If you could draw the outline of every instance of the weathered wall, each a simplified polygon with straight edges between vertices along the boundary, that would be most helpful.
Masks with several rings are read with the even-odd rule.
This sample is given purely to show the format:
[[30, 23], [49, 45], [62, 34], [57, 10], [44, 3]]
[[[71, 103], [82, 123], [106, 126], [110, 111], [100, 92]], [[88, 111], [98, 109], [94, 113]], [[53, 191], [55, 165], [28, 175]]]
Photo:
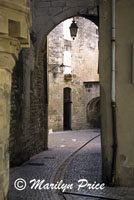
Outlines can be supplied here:
[[96, 33], [97, 27], [91, 22], [83, 18], [82, 19], [78, 21], [78, 25], [80, 28], [78, 31], [78, 35], [72, 46], [72, 72], [74, 76], [73, 83], [74, 90], [73, 92], [74, 110], [72, 118], [73, 126], [76, 127], [78, 126], [79, 130], [82, 126], [82, 128], [89, 128], [86, 111], [87, 106], [87, 102], [85, 101], [90, 101], [91, 96], [94, 97], [92, 96], [96, 97], [99, 96], [99, 85], [97, 88], [93, 87], [92, 86], [92, 90], [94, 90], [94, 94], [93, 96], [93, 92], [88, 90], [89, 91], [85, 93], [85, 88], [83, 82], [86, 82], [91, 81], [89, 82], [99, 81], [98, 68], [98, 36]]
[[[84, 82], [86, 81], [90, 81], [94, 82], [99, 80], [98, 71], [98, 36], [96, 32], [97, 27], [90, 21], [86, 19], [82, 18], [77, 18], [78, 31], [77, 36], [74, 41], [64, 39], [64, 27], [66, 23], [65, 21], [59, 25], [49, 34], [48, 39], [48, 60], [49, 66], [48, 70], [49, 74], [49, 110], [48, 115], [49, 129], [56, 131], [63, 130], [63, 117], [64, 119], [63, 104], [64, 103], [63, 94], [64, 88], [67, 87], [71, 88], [72, 98], [72, 121], [71, 126], [73, 130], [80, 129], [85, 129], [89, 127], [87, 116], [87, 105], [90, 100], [95, 97], [99, 96], [99, 86], [90, 88], [90, 91], [85, 89]], [[71, 66], [65, 67], [64, 73], [60, 73], [60, 66], [64, 60], [64, 52], [66, 51], [70, 52], [71, 56]], [[69, 70], [72, 76], [72, 80], [68, 81], [64, 80], [64, 77], [68, 70]], [[65, 31], [69, 32], [69, 28]]]
[[47, 120], [44, 123], [44, 119], [47, 119], [47, 104], [45, 97], [46, 93], [45, 88], [46, 81], [45, 76], [47, 76], [45, 69], [44, 56], [44, 47], [40, 49], [39, 65], [35, 67], [35, 57], [34, 53], [35, 53], [33, 45], [31, 41], [31, 48], [21, 51], [19, 59], [13, 71], [12, 78], [11, 104], [11, 111], [10, 134], [10, 160], [11, 166], [18, 164], [20, 164], [31, 157], [33, 155], [47, 148], [47, 135], [45, 139], [45, 133], [46, 133], [45, 129], [47, 129]]
[[86, 113], [88, 125], [88, 128], [99, 128], [101, 127], [100, 114], [100, 89], [99, 82], [84, 82], [85, 88], [85, 97]]
[[[134, 90], [132, 82], [131, 84], [132, 64], [132, 45], [134, 41], [133, 37], [134, 33], [133, 22], [134, 14], [133, 9], [134, 5], [134, 1], [120, 0], [116, 2], [116, 60], [116, 120], [117, 144], [117, 153], [116, 164], [115, 179], [115, 183], [119, 185], [134, 186], [134, 158], [133, 153], [134, 133], [134, 125], [133, 121], [134, 111], [133, 101], [134, 97]], [[112, 143], [111, 111], [110, 106], [111, 102], [110, 97], [110, 87], [109, 89], [111, 78], [111, 27], [111, 2], [102, 0], [100, 6], [100, 66], [101, 98], [101, 100], [105, 107], [102, 105], [101, 107], [103, 115], [102, 116], [102, 122], [103, 158], [103, 169], [105, 180], [109, 180], [109, 171], [111, 171]]]
[[116, 180], [118, 184], [125, 185], [134, 185], [134, 158], [133, 154], [134, 134], [134, 125], [133, 121], [134, 115], [134, 108], [133, 104], [134, 100], [134, 89], [133, 85], [131, 81], [132, 69], [132, 46], [134, 43], [134, 29], [132, 20], [134, 17], [133, 6], [134, 8], [134, 1], [130, 0], [129, 2], [124, 0], [116, 2], [116, 25], [117, 29], [116, 38], [116, 71], [117, 69], [116, 78], [116, 90], [117, 116], [117, 137], [118, 141], [117, 164], [117, 173]]
[[[12, 55], [2, 52], [0, 52], [0, 198], [3, 200], [7, 198], [8, 189], [9, 185], [9, 151], [8, 153], [9, 144], [8, 140], [9, 138], [9, 134], [10, 114], [10, 103], [11, 83], [11, 71], [15, 63], [15, 61]], [[4, 48], [4, 43], [1, 39], [1, 48], [3, 45]]]
[[[23, 82], [23, 74], [22, 57], [22, 51], [19, 56], [19, 61], [17, 61], [16, 65], [13, 70], [12, 77], [11, 97], [11, 108], [10, 129], [10, 161], [13, 162], [11, 161], [20, 157], [15, 155], [18, 153], [19, 156], [19, 150], [21, 147], [17, 141], [20, 137], [21, 141], [23, 138], [21, 137], [22, 135], [22, 106]], [[17, 149], [17, 142], [19, 146]]]
[[20, 57], [22, 56], [22, 61], [20, 60], [17, 64], [13, 73], [12, 79], [13, 83], [12, 88], [17, 88], [12, 90], [12, 105], [11, 114], [12, 118], [11, 123], [10, 152], [11, 162], [12, 166], [22, 163], [26, 159], [42, 150], [47, 149], [47, 108], [47, 75], [46, 70], [45, 48], [44, 41], [46, 38], [48, 33], [63, 20], [73, 16], [80, 15], [87, 17], [92, 17], [97, 23], [98, 17], [97, 9], [98, 1], [94, 0], [95, 1], [80, 0], [76, 1], [68, 0], [59, 1], [33, 0], [32, 2], [28, 1], [28, 5], [31, 9], [32, 15], [32, 19], [33, 23], [30, 29], [31, 35], [31, 46], [30, 50], [25, 50]]
[[42, 42], [49, 32], [56, 26], [61, 22], [71, 17], [76, 16], [83, 16], [88, 18], [98, 24], [98, 9], [99, 1], [97, 0], [71, 0], [64, 0], [60, 1], [54, 0], [53, 1], [49, 0], [34, 0], [32, 4], [33, 6], [33, 21], [34, 21], [32, 29], [37, 35], [38, 36], [36, 45], [38, 49], [42, 43]]
[[102, 0], [100, 6], [100, 15], [99, 36], [99, 61], [100, 81], [100, 87], [101, 107], [101, 125], [102, 137], [102, 153], [103, 163], [102, 161], [103, 167], [103, 176], [104, 180], [107, 184], [111, 182], [112, 160], [112, 146], [113, 142], [112, 135], [112, 121], [111, 100], [111, 93], [110, 95], [111, 87], [110, 89], [111, 81], [111, 6], [108, 1], [104, 1]]
[[[28, 29], [30, 24], [30, 19], [29, 10], [26, 8], [25, 1], [16, 1], [12, 2], [7, 0], [8, 1], [0, 1], [0, 199], [2, 200], [6, 200], [8, 195], [9, 181], [9, 141], [10, 119], [10, 110], [11, 104], [10, 100], [11, 90], [11, 81], [12, 71], [16, 61], [18, 57], [19, 52], [22, 47], [29, 46], [29, 33]], [[22, 31], [22, 27], [23, 25], [23, 29]]]

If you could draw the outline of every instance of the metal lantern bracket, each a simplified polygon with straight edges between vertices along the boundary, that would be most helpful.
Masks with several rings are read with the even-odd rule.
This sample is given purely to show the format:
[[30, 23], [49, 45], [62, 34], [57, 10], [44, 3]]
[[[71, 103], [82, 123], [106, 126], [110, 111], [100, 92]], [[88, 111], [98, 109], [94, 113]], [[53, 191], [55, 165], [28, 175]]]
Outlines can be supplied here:
[[73, 39], [74, 40], [76, 38], [78, 29], [77, 22], [76, 24], [74, 17], [72, 23], [70, 27], [70, 32], [71, 36]]

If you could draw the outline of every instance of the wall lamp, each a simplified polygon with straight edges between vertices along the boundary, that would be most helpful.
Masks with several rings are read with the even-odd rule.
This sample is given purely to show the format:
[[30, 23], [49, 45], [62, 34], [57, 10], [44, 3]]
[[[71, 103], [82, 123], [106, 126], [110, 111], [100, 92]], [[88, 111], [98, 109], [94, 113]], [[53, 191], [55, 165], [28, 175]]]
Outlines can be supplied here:
[[70, 27], [70, 32], [71, 36], [73, 39], [74, 40], [77, 35], [78, 28], [77, 23], [76, 24], [74, 17]]

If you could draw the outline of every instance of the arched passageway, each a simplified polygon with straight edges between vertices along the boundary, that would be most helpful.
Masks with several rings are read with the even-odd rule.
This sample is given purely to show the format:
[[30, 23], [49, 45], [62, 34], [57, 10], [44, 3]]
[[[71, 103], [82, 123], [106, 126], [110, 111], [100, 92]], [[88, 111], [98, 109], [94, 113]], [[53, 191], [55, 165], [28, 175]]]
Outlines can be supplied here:
[[87, 108], [87, 119], [89, 123], [89, 126], [92, 128], [100, 128], [100, 97], [95, 97], [97, 98], [94, 98], [88, 103]]
[[[102, 125], [103, 139], [103, 158], [104, 162], [103, 169], [107, 182], [111, 181], [111, 169], [113, 149], [117, 147], [117, 143], [113, 145], [113, 130], [111, 106], [111, 95], [110, 91], [111, 87], [111, 45], [111, 38], [114, 43], [115, 41], [111, 37], [112, 18], [115, 19], [113, 14], [117, 13], [116, 23], [117, 29], [117, 53], [115, 56], [117, 68], [115, 72], [117, 76], [116, 78], [117, 82], [116, 92], [118, 109], [117, 110], [117, 115], [118, 119], [117, 124], [118, 137], [119, 141], [117, 156], [117, 169], [113, 174], [115, 177], [115, 172], [117, 172], [117, 176], [116, 178], [118, 183], [124, 185], [129, 185], [133, 184], [133, 164], [134, 162], [131, 148], [124, 148], [132, 146], [133, 140], [128, 140], [128, 138], [133, 138], [133, 121], [132, 123], [133, 115], [133, 88], [131, 84], [134, 80], [130, 80], [130, 67], [125, 68], [127, 65], [133, 67], [130, 63], [130, 57], [129, 52], [131, 55], [129, 44], [131, 44], [133, 40], [133, 30], [129, 30], [133, 27], [132, 21], [133, 15], [133, 0], [129, 2], [125, 0], [116, 2], [116, 5], [110, 6], [116, 1], [92, 1], [84, 0], [74, 1], [70, 0], [58, 1], [57, 0], [51, 1], [36, 1], [28, 1], [28, 5], [31, 7], [34, 23], [31, 29], [31, 49], [27, 51], [28, 59], [35, 58], [29, 63], [22, 63], [26, 66], [31, 66], [27, 68], [28, 72], [23, 78], [28, 80], [29, 87], [23, 87], [23, 93], [30, 94], [30, 98], [28, 100], [27, 95], [22, 95], [23, 102], [22, 105], [26, 104], [27, 109], [30, 105], [30, 115], [26, 118], [27, 113], [23, 111], [23, 118], [26, 124], [30, 119], [30, 127], [27, 133], [27, 127], [23, 132], [23, 125], [20, 129], [21, 132], [17, 134], [16, 127], [14, 129], [14, 135], [11, 134], [10, 143], [14, 149], [15, 148], [14, 143], [19, 145], [17, 146], [22, 148], [16, 152], [14, 157], [22, 155], [21, 160], [20, 161], [30, 158], [30, 156], [38, 152], [47, 147], [47, 136], [44, 138], [45, 133], [47, 133], [47, 96], [43, 101], [39, 91], [40, 90], [45, 92], [46, 82], [43, 75], [42, 75], [44, 63], [40, 61], [44, 55], [44, 47], [42, 47], [43, 41], [50, 30], [63, 20], [73, 16], [83, 16], [92, 18], [92, 20], [96, 19], [97, 7], [100, 2], [100, 30], [101, 34], [100, 41], [100, 56], [101, 92], [101, 111], [103, 114]], [[6, 14], [2, 11], [2, 17], [7, 20], [2, 20], [2, 30], [1, 34], [2, 38], [2, 45], [8, 44], [4, 41], [9, 37], [6, 36], [15, 36], [25, 43], [28, 36], [26, 28], [24, 31], [20, 30], [16, 33], [12, 35], [12, 30], [10, 33], [10, 28], [12, 24], [16, 28], [24, 27], [24, 22], [22, 26], [18, 24], [16, 12], [12, 19], [12, 10], [17, 10], [17, 13], [24, 11], [23, 16], [26, 20], [27, 11], [23, 7], [26, 1], [22, 1], [22, 5], [20, 5], [19, 1], [15, 1], [13, 6], [9, 6], [7, 0], [3, 7], [10, 7], [11, 12], [9, 21]], [[2, 178], [5, 177], [5, 170], [3, 166], [8, 165], [8, 154], [7, 141], [9, 125], [9, 116], [6, 115], [7, 129], [3, 129], [7, 133], [2, 135], [2, 148], [1, 152], [2, 162]], [[7, 52], [12, 49], [14, 53], [18, 52], [18, 48], [16, 48], [16, 43], [7, 41], [10, 43], [10, 47]], [[5, 108], [9, 106], [9, 102], [5, 104], [5, 99], [4, 101], [5, 109], [4, 114], [10, 112]], [[17, 123], [19, 119], [21, 124], [21, 117], [17, 120], [18, 114], [14, 120]], [[39, 140], [43, 141], [41, 145], [37, 145]], [[7, 187], [5, 191], [1, 193], [7, 195]], [[44, 114], [41, 110], [43, 105], [45, 112]], [[6, 67], [6, 73], [10, 71], [7, 66]], [[18, 138], [21, 134], [23, 142]], [[122, 109], [126, 113], [122, 116]], [[2, 93], [5, 89], [2, 84]], [[1, 51], [6, 51], [4, 46]], [[4, 59], [4, 65], [8, 64]], [[22, 38], [26, 33], [24, 41]], [[41, 80], [42, 81], [37, 81], [37, 77]], [[14, 18], [16, 23], [12, 23]], [[19, 91], [14, 97], [18, 96]], [[111, 14], [112, 10], [116, 12]], [[28, 103], [32, 101], [32, 105]], [[130, 105], [129, 109], [126, 105]], [[129, 116], [129, 120], [125, 116]], [[40, 83], [43, 83], [42, 88]], [[130, 130], [127, 132], [127, 127]], [[17, 8], [15, 4], [18, 3]], [[3, 62], [2, 64], [2, 71], [3, 69]], [[3, 135], [7, 136], [5, 139]], [[24, 153], [21, 152], [25, 149]]]
[[[59, 7], [57, 9], [53, 6], [51, 6], [51, 9], [56, 11], [50, 14], [50, 11], [48, 7], [48, 11], [46, 8], [46, 12], [43, 12], [43, 8], [41, 14], [40, 13], [39, 18], [35, 18], [35, 22], [33, 27], [33, 31], [38, 33], [38, 37], [36, 43], [37, 51], [39, 51], [39, 49], [42, 45], [42, 43], [48, 34], [59, 24], [63, 21], [69, 18], [71, 18], [75, 16], [79, 16], [84, 17], [91, 20], [93, 22], [98, 26], [99, 24], [99, 4], [98, 0], [90, 1], [87, 2], [86, 0], [77, 0], [79, 1], [75, 2], [70, 1], [64, 2], [62, 6], [60, 4]], [[37, 9], [35, 15], [38, 15], [40, 11], [41, 10]], [[34, 4], [38, 6], [39, 6], [38, 2]], [[39, 19], [41, 20], [41, 24], [40, 25]], [[36, 25], [36, 24], [38, 24], [37, 28]], [[42, 5], [43, 7], [43, 2]]]
[[[45, 2], [40, 2], [36, 1], [31, 3], [31, 7], [33, 18], [33, 25], [31, 31], [31, 45], [30, 49], [24, 50], [22, 51], [20, 56], [22, 59], [17, 64], [12, 77], [13, 83], [13, 89], [11, 103], [13, 105], [11, 111], [12, 114], [11, 119], [10, 149], [11, 155], [11, 161], [13, 166], [21, 163], [40, 151], [48, 148], [48, 135], [47, 137], [48, 129], [48, 101], [47, 90], [48, 86], [47, 79], [47, 70], [46, 47], [47, 49], [46, 39], [49, 32], [61, 22], [71, 17], [76, 16], [85, 16], [93, 21], [98, 25], [98, 1], [91, 2], [83, 1], [79, 0], [79, 1], [73, 3], [71, 1], [64, 5], [59, 5], [58, 9], [54, 5], [46, 8], [42, 6]], [[20, 109], [17, 110], [15, 109], [19, 101]], [[21, 67], [21, 73], [17, 71]], [[50, 13], [50, 9], [55, 11]], [[18, 88], [15, 91], [14, 88]], [[19, 129], [19, 135], [17, 134]]]
[[[27, 62], [23, 63], [24, 68], [22, 73], [24, 82], [27, 80], [28, 87], [25, 85], [22, 86], [23, 90], [21, 92], [23, 93], [21, 103], [22, 107], [21, 108], [22, 112], [20, 112], [22, 119], [15, 116], [14, 121], [16, 125], [19, 119], [22, 124], [19, 135], [18, 134], [16, 126], [13, 132], [11, 132], [10, 143], [10, 151], [12, 156], [13, 165], [19, 164], [23, 161], [29, 159], [33, 155], [39, 152], [48, 148], [48, 107], [47, 84], [48, 84], [47, 77], [46, 49], [47, 49], [46, 39], [49, 32], [61, 22], [71, 17], [77, 16], [81, 16], [90, 19], [98, 25], [99, 18], [98, 7], [99, 4], [97, 0], [93, 1], [80, 0], [72, 3], [72, 1], [64, 1], [64, 3], [58, 2], [59, 6], [55, 7], [53, 3], [46, 8], [45, 5], [45, 1], [35, 1], [31, 2], [31, 5], [33, 17], [33, 25], [31, 29], [31, 46], [30, 50], [23, 51], [23, 60], [25, 57]], [[15, 97], [20, 96], [19, 88]], [[27, 116], [27, 112], [24, 112], [29, 109], [29, 113]], [[15, 146], [17, 143], [17, 152]], [[23, 127], [24, 124], [25, 130]], [[11, 125], [12, 127], [12, 120]]]

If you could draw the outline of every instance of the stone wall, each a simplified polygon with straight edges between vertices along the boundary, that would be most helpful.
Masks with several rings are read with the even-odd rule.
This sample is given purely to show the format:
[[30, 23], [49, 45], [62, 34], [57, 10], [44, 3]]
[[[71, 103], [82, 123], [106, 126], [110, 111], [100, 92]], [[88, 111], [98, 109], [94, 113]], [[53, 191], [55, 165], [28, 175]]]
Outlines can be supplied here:
[[[19, 61], [17, 61], [16, 65], [13, 70], [12, 77], [11, 97], [11, 108], [10, 129], [10, 159], [11, 163], [15, 160], [19, 159], [19, 155], [17, 156], [15, 155], [19, 154], [19, 149], [21, 148], [20, 142], [18, 142], [18, 138], [21, 141], [23, 139], [22, 130], [22, 105], [23, 107], [22, 103], [23, 85], [23, 72], [22, 55], [22, 50], [19, 56]], [[20, 146], [18, 146], [19, 144]]]
[[101, 127], [100, 118], [101, 120], [100, 111], [100, 89], [99, 82], [84, 82], [85, 88], [84, 92], [85, 92], [86, 115], [87, 116], [88, 128], [99, 128]]
[[34, 47], [31, 41], [31, 48], [24, 50], [20, 53], [19, 60], [16, 65], [13, 71], [12, 78], [11, 104], [11, 111], [10, 134], [10, 162], [11, 166], [20, 164], [32, 156], [41, 151], [47, 149], [47, 134], [45, 135], [47, 128], [47, 120], [44, 123], [44, 119], [47, 119], [47, 103], [45, 98], [46, 94], [45, 88], [47, 87], [45, 85], [48, 80], [44, 77], [47, 76], [44, 59], [45, 51], [45, 47], [41, 48], [40, 52], [40, 56], [39, 58], [40, 62], [38, 66], [35, 66], [35, 62]]
[[30, 29], [31, 34], [31, 48], [26, 50], [22, 52], [21, 58], [17, 64], [14, 70], [12, 77], [13, 82], [12, 87], [12, 103], [10, 129], [10, 156], [11, 166], [17, 165], [28, 159], [33, 155], [47, 148], [47, 138], [48, 134], [47, 121], [48, 117], [47, 112], [47, 106], [48, 102], [47, 97], [47, 68], [45, 56], [45, 41], [48, 34], [52, 29], [62, 21], [70, 17], [75, 16], [84, 16], [88, 18], [92, 18], [92, 20], [98, 23], [98, 14], [97, 10], [98, 0], [91, 1], [83, 0], [74, 1], [70, 0], [60, 1], [55, 0], [51, 1], [47, 0], [36, 0], [30, 1], [28, 0], [28, 5], [31, 9], [31, 14], [33, 23]]
[[[85, 129], [90, 127], [87, 117], [87, 105], [91, 99], [99, 96], [99, 85], [97, 85], [97, 89], [94, 85], [89, 89], [87, 91], [84, 85], [84, 82], [89, 81], [96, 82], [94, 81], [99, 81], [98, 68], [98, 42], [97, 27], [90, 21], [86, 19], [77, 17], [76, 19], [78, 27], [78, 31], [77, 36], [73, 41], [69, 38], [64, 40], [64, 28], [67, 21], [64, 22], [59, 25], [49, 34], [48, 39], [48, 60], [49, 66], [48, 64], [49, 80], [49, 110], [48, 115], [49, 129], [55, 131], [59, 131], [64, 129], [63, 124], [64, 119], [63, 102], [64, 102], [63, 95], [64, 88], [68, 87], [71, 88], [72, 98], [72, 115], [71, 119], [72, 123], [72, 129], [75, 130], [81, 129]], [[68, 51], [71, 55], [71, 66], [66, 66], [66, 63], [64, 63], [64, 52]], [[65, 81], [64, 77], [66, 73], [71, 73], [72, 79], [71, 81]], [[60, 67], [62, 63], [65, 65], [65, 69], [64, 73], [60, 72]], [[69, 32], [69, 28], [65, 31]]]
[[[10, 115], [11, 101], [10, 103], [11, 87], [11, 83], [12, 71], [16, 61], [18, 57], [19, 52], [23, 46], [24, 47], [29, 46], [29, 31], [28, 31], [30, 24], [30, 14], [29, 9], [26, 8], [25, 1], [18, 0], [13, 2], [7, 0], [5, 1], [0, 1], [0, 200], [6, 200], [8, 195], [9, 181], [9, 145]], [[23, 31], [22, 29], [23, 26]]]

